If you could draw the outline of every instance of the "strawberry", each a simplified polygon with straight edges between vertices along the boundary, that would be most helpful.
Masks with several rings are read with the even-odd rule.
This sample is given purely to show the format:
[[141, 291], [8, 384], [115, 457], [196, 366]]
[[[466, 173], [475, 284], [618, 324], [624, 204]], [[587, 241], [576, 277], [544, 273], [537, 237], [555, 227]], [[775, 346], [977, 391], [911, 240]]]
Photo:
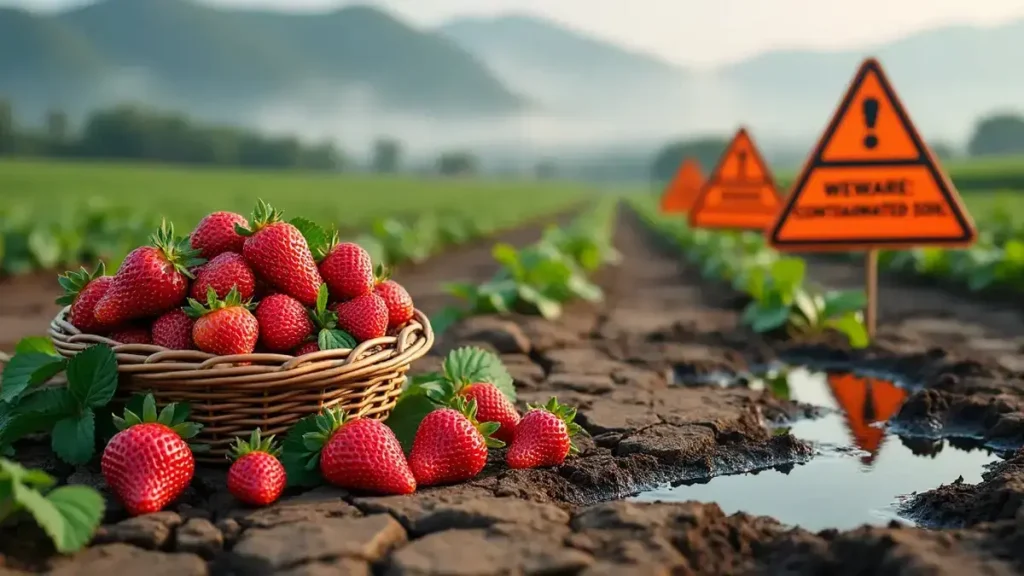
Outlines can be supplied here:
[[325, 257], [319, 264], [319, 270], [323, 280], [327, 283], [331, 296], [338, 300], [347, 300], [366, 294], [373, 290], [375, 280], [373, 267], [369, 253], [359, 245], [351, 242], [338, 243], [336, 233]]
[[113, 277], [105, 275], [105, 265], [101, 261], [94, 272], [90, 273], [83, 267], [77, 272], [69, 271], [59, 276], [57, 280], [66, 293], [55, 301], [60, 305], [71, 305], [67, 320], [74, 326], [83, 332], [90, 333], [99, 333], [110, 327], [96, 320], [94, 313], [96, 306], [110, 287]]
[[280, 496], [286, 487], [286, 473], [284, 467], [278, 458], [279, 450], [275, 445], [273, 435], [261, 439], [261, 431], [257, 428], [252, 433], [248, 442], [238, 437], [228, 456], [233, 462], [228, 470], [227, 481], [228, 490], [238, 500], [251, 506], [265, 506], [275, 502]]
[[312, 307], [315, 303], [319, 287], [323, 283], [310, 248], [301, 231], [294, 225], [281, 220], [282, 214], [260, 199], [247, 228], [237, 224], [235, 230], [246, 238], [242, 251], [243, 256], [255, 272], [280, 291], [293, 297], [306, 306]]
[[411, 320], [414, 314], [414, 305], [411, 297], [404, 287], [391, 279], [384, 279], [376, 284], [374, 292], [383, 299], [388, 311], [388, 330], [393, 330], [405, 324]]
[[514, 432], [520, 420], [520, 415], [511, 401], [494, 384], [487, 382], [468, 384], [458, 392], [462, 397], [475, 400], [478, 408], [477, 415], [478, 420], [485, 422], [496, 422], [501, 426], [493, 433], [493, 437], [506, 443], [512, 442]]
[[96, 305], [94, 317], [97, 322], [108, 325], [117, 325], [129, 320], [158, 315], [182, 304], [187, 296], [189, 280], [193, 277], [189, 269], [204, 262], [197, 257], [198, 252], [190, 247], [187, 239], [175, 238], [172, 225], [165, 221], [152, 239], [152, 245], [137, 248], [128, 254], [120, 266], [107, 291]]
[[578, 450], [570, 438], [580, 432], [586, 434], [585, 430], [573, 421], [576, 414], [576, 408], [560, 405], [553, 396], [544, 407], [530, 406], [528, 411], [522, 418], [516, 428], [514, 438], [506, 454], [506, 462], [510, 468], [531, 468], [560, 465], [570, 453], [577, 453]]
[[195, 464], [192, 452], [185, 440], [196, 435], [203, 426], [185, 421], [188, 412], [181, 406], [170, 404], [157, 414], [156, 404], [152, 394], [144, 397], [142, 417], [126, 409], [123, 418], [114, 416], [113, 420], [119, 431], [106, 445], [101, 458], [101, 470], [107, 485], [124, 504], [128, 512], [133, 516], [157, 512], [179, 497], [192, 480]]
[[337, 314], [337, 326], [352, 336], [359, 342], [381, 337], [386, 335], [388, 323], [388, 311], [387, 306], [383, 299], [375, 293], [371, 292], [350, 300], [334, 305], [333, 311]]
[[192, 332], [192, 340], [199, 349], [210, 354], [224, 355], [248, 354], [254, 352], [259, 336], [259, 325], [255, 316], [250, 312], [248, 303], [243, 303], [237, 289], [233, 287], [224, 300], [219, 299], [211, 286], [207, 294], [207, 302], [205, 306], [195, 299], [189, 299], [189, 305], [185, 310], [187, 314], [196, 320]]
[[207, 293], [207, 288], [213, 287], [219, 298], [224, 298], [232, 287], [237, 287], [243, 300], [250, 300], [254, 297], [256, 280], [252, 271], [241, 254], [233, 252], [223, 252], [196, 270], [195, 277], [190, 293], [190, 297], [201, 301]]
[[173, 350], [191, 350], [195, 349], [192, 339], [192, 332], [195, 322], [183, 309], [176, 309], [162, 315], [154, 321], [151, 330], [153, 344]]
[[409, 464], [418, 486], [427, 486], [465, 481], [475, 477], [485, 466], [488, 455], [488, 447], [502, 447], [504, 443], [489, 436], [498, 428], [498, 424], [493, 422], [479, 423], [476, 418], [477, 405], [475, 400], [466, 401], [465, 397], [457, 396], [451, 400], [451, 407], [441, 408], [428, 413], [421, 422], [415, 435], [409, 459]]
[[211, 259], [225, 252], [241, 253], [245, 239], [235, 231], [235, 225], [247, 225], [247, 219], [240, 214], [222, 211], [209, 214], [200, 221], [190, 235], [190, 245], [199, 252], [204, 259]]
[[403, 453], [401, 445], [393, 431], [379, 420], [368, 418], [350, 418], [341, 409], [329, 409], [316, 417], [318, 431], [309, 433], [303, 436], [305, 444], [319, 448], [319, 467], [324, 478], [332, 484], [343, 488], [387, 495], [412, 494], [416, 489], [416, 482]]
[[285, 294], [274, 294], [261, 301], [254, 312], [259, 325], [260, 341], [266, 349], [276, 352], [282, 352], [294, 349], [313, 333], [314, 326], [306, 308], [296, 299]]
[[121, 344], [151, 344], [152, 342], [150, 330], [144, 327], [135, 325], [130, 325], [114, 329], [108, 336], [110, 339]]
[[302, 344], [295, 349], [291, 354], [295, 356], [300, 356], [320, 351], [319, 347], [318, 342], [314, 341], [309, 341]]

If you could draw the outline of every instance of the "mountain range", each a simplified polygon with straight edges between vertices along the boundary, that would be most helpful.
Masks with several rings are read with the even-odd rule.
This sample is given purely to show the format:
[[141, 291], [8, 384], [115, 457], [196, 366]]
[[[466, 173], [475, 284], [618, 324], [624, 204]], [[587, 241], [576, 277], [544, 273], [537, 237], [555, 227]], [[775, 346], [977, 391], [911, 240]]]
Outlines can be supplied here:
[[1024, 105], [1024, 75], [1013, 73], [1024, 50], [1024, 20], [992, 28], [948, 27], [915, 34], [887, 44], [854, 51], [775, 51], [711, 70], [686, 68], [535, 17], [512, 15], [488, 19], [456, 19], [433, 29], [417, 28], [374, 6], [351, 6], [320, 14], [218, 9], [190, 0], [103, 0], [81, 7], [49, 15], [0, 8], [0, 96], [11, 99], [20, 117], [38, 121], [48, 108], [62, 108], [77, 117], [98, 106], [132, 99], [218, 121], [252, 123], [271, 130], [296, 131], [362, 144], [378, 135], [389, 134], [426, 147], [459, 145], [529, 148], [534, 151], [588, 149], [597, 146], [652, 146], [674, 136], [729, 133], [743, 122], [767, 145], [806, 147], [823, 126], [860, 60], [869, 54], [879, 57], [926, 138], [962, 144], [980, 115]]

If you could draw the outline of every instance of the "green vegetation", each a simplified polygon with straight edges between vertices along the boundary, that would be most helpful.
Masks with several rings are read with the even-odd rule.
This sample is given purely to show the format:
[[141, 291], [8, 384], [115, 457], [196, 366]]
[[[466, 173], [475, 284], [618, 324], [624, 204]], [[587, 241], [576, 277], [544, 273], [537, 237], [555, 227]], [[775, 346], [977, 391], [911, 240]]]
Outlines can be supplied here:
[[120, 258], [131, 249], [145, 242], [163, 216], [174, 221], [181, 230], [189, 230], [207, 213], [218, 210], [231, 210], [248, 215], [254, 198], [261, 197], [288, 214], [316, 214], [319, 222], [334, 224], [344, 232], [371, 230], [379, 241], [378, 256], [385, 252], [390, 260], [419, 260], [452, 243], [457, 243], [566, 208], [581, 200], [587, 192], [581, 187], [458, 180], [417, 181], [409, 179], [321, 175], [287, 172], [244, 172], [221, 170], [185, 170], [135, 165], [81, 164], [19, 161], [0, 164], [0, 275], [20, 274], [34, 270], [76, 266], [85, 261], [107, 260], [108, 270], [115, 270]]

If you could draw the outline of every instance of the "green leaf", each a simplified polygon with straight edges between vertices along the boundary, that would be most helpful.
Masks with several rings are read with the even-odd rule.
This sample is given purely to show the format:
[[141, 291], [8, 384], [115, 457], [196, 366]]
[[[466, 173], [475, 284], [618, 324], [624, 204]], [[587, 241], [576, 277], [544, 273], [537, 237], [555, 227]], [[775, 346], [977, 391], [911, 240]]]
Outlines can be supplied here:
[[286, 471], [287, 482], [288, 486], [314, 487], [323, 483], [323, 479], [317, 466], [310, 469], [306, 466], [314, 456], [318, 459], [318, 454], [311, 451], [307, 448], [303, 439], [304, 435], [318, 432], [317, 415], [310, 415], [298, 421], [288, 432], [282, 444], [282, 451], [280, 459]]
[[9, 444], [28, 434], [51, 429], [58, 421], [66, 417], [74, 415], [78, 410], [74, 399], [65, 389], [57, 388], [44, 388], [33, 392], [22, 397], [18, 405], [8, 417], [6, 423], [0, 430], [0, 445]]
[[318, 337], [318, 345], [321, 351], [325, 350], [344, 349], [354, 349], [358, 344], [353, 336], [343, 330], [337, 329], [324, 329], [319, 332]]
[[472, 347], [463, 347], [451, 351], [443, 362], [443, 370], [446, 378], [458, 385], [462, 385], [480, 382], [491, 382], [497, 387], [514, 403], [516, 399], [516, 393], [512, 378], [497, 355], [483, 349]]
[[385, 422], [385, 423], [395, 434], [407, 455], [410, 452], [414, 438], [421, 422], [426, 415], [439, 407], [424, 394], [411, 394], [401, 397]]
[[29, 387], [41, 384], [52, 378], [64, 369], [66, 362], [63, 358], [46, 353], [38, 352], [25, 352], [15, 354], [3, 369], [2, 379], [2, 387], [0, 387], [0, 401], [7, 402], [13, 402], [23, 394]]
[[757, 312], [753, 320], [751, 327], [754, 331], [760, 333], [769, 332], [780, 328], [786, 324], [790, 316], [791, 310], [789, 306], [783, 305], [769, 307], [758, 307]]
[[94, 345], [79, 353], [69, 361], [67, 369], [68, 389], [82, 407], [100, 407], [109, 403], [117, 389], [118, 375], [116, 355], [110, 347], [103, 345]]
[[46, 337], [26, 337], [18, 342], [15, 349], [15, 354], [36, 353], [48, 354], [52, 356], [58, 356], [52, 341]]
[[324, 252], [330, 240], [327, 232], [320, 226], [314, 222], [305, 218], [297, 217], [292, 219], [289, 223], [296, 227], [302, 233], [313, 255], [317, 255]]
[[80, 550], [90, 541], [102, 519], [105, 507], [104, 499], [95, 489], [85, 486], [62, 486], [52, 491], [45, 497], [37, 491], [15, 483], [14, 492], [14, 500], [28, 511], [36, 522], [50, 537], [57, 551], [65, 554]]
[[429, 320], [432, 328], [435, 334], [439, 336], [447, 331], [451, 327], [463, 319], [467, 314], [464, 310], [452, 306], [448, 306], [435, 313]]
[[831, 291], [824, 294], [824, 314], [826, 318], [831, 318], [844, 315], [851, 312], [859, 312], [864, 310], [867, 305], [866, 293], [862, 290], [848, 290], [846, 291]]
[[93, 411], [87, 408], [78, 417], [67, 417], [58, 421], [52, 431], [51, 445], [54, 452], [61, 460], [73, 465], [80, 465], [88, 463], [92, 458], [95, 452], [95, 417]]
[[854, 312], [850, 312], [843, 316], [829, 321], [828, 325], [835, 330], [847, 336], [850, 346], [856, 349], [866, 348], [870, 343], [870, 338], [860, 314]]

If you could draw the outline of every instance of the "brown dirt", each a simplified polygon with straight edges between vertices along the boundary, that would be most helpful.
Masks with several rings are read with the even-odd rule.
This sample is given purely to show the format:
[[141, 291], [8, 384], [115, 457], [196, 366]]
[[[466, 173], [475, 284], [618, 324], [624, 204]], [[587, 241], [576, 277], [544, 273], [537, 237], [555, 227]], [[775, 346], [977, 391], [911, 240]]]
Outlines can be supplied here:
[[[990, 440], [1018, 441], [1018, 375], [1007, 363], [1021, 357], [997, 341], [1013, 334], [1003, 315], [983, 316], [967, 302], [925, 287], [883, 286], [884, 305], [879, 340], [867, 351], [852, 351], [839, 340], [796, 343], [759, 336], [736, 326], [742, 301], [726, 287], [712, 285], [655, 242], [632, 215], [623, 212], [616, 243], [625, 256], [623, 264], [600, 275], [609, 297], [603, 306], [572, 306], [557, 324], [524, 317], [471, 319], [454, 328], [414, 370], [433, 370], [446, 349], [470, 343], [499, 352], [517, 381], [521, 403], [541, 401], [552, 395], [580, 407], [578, 420], [593, 436], [578, 440], [582, 452], [557, 468], [521, 471], [506, 470], [498, 450], [483, 475], [464, 485], [424, 489], [408, 497], [370, 497], [327, 488], [292, 494], [273, 506], [257, 511], [239, 509], [224, 490], [222, 470], [200, 470], [187, 495], [167, 512], [128, 520], [115, 504], [92, 547], [72, 558], [49, 561], [53, 574], [136, 573], [199, 574], [439, 574], [462, 575], [563, 574], [1015, 574], [1024, 569], [1021, 532], [1024, 455], [1001, 465], [979, 487], [943, 487], [921, 496], [913, 505], [918, 515], [960, 524], [962, 529], [933, 531], [893, 527], [812, 533], [782, 526], [770, 518], [725, 514], [714, 504], [601, 502], [661, 482], [806, 459], [809, 447], [787, 435], [770, 435], [762, 424], [801, 413], [802, 407], [747, 390], [672, 386], [665, 376], [673, 368], [694, 373], [733, 371], [768, 360], [802, 358], [820, 362], [851, 362], [897, 372], [913, 380], [919, 389], [897, 418], [906, 427], [928, 422], [930, 430], [971, 429], [988, 434]], [[475, 256], [447, 255], [406, 277], [418, 302], [442, 299], [422, 290], [471, 266]], [[841, 285], [856, 266], [815, 262], [813, 276], [831, 285]], [[72, 481], [102, 485], [95, 470], [78, 470]], [[39, 455], [33, 465], [48, 467], [45, 446], [22, 453]], [[6, 534], [0, 536], [0, 550], [11, 554], [15, 539]]]

